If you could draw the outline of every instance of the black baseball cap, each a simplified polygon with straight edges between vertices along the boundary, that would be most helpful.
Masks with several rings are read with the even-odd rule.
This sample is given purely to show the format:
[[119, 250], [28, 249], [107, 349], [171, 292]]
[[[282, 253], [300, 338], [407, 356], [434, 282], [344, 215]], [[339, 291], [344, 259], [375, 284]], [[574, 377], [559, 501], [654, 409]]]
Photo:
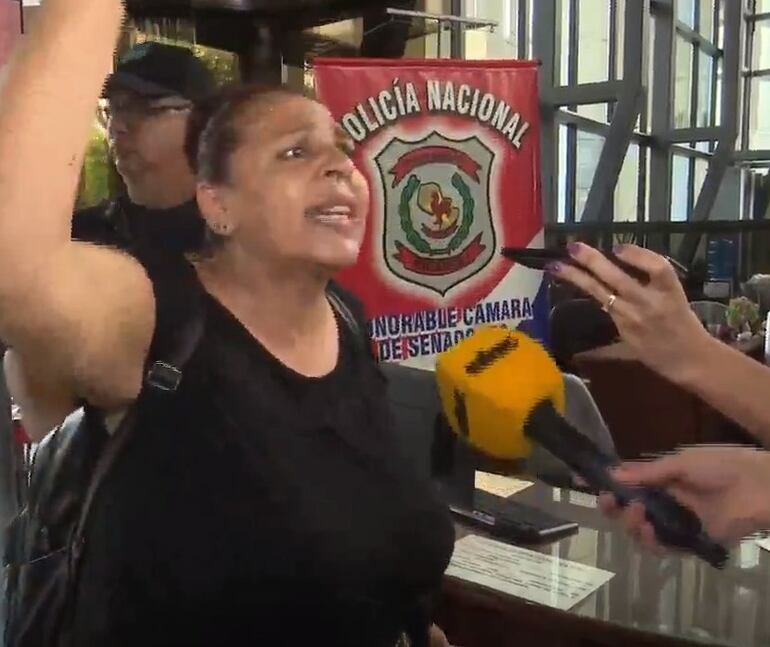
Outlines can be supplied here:
[[212, 93], [216, 86], [213, 76], [204, 63], [188, 48], [154, 42], [145, 42], [132, 47], [119, 61], [113, 74], [109, 76], [105, 85], [104, 95], [108, 96], [110, 92], [116, 89], [127, 89], [148, 98], [160, 98], [170, 96], [178, 96], [195, 103], [200, 102]]

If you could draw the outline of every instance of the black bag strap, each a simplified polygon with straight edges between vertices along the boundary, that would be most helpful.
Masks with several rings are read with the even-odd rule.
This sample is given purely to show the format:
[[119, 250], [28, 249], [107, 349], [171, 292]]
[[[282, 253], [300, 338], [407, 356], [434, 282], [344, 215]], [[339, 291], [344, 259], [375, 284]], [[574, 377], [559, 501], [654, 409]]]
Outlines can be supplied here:
[[360, 334], [360, 327], [352, 312], [348, 306], [344, 301], [332, 288], [327, 291], [327, 296], [331, 305], [349, 328], [350, 330], [358, 335]]
[[[205, 309], [202, 302], [201, 288], [194, 278], [194, 270], [186, 265], [163, 264], [161, 271], [150, 263], [145, 263], [153, 281], [157, 304], [156, 328], [145, 377], [141, 396], [148, 390], [158, 393], [175, 392], [181, 381], [184, 368], [198, 346], [205, 328]], [[138, 399], [129, 408], [100, 456], [88, 487], [75, 533], [75, 539], [82, 540], [82, 535], [94, 496], [120, 452], [132, 430], [138, 408]], [[345, 302], [332, 288], [326, 291], [331, 305], [354, 335], [358, 344], [363, 345], [362, 330], [352, 311]]]
[[[173, 319], [179, 317], [179, 310], [174, 311], [175, 317], [158, 317], [153, 347], [160, 341], [166, 341], [171, 334], [175, 337], [174, 342], [165, 351], [151, 350], [151, 354], [159, 358], [149, 362], [140, 399], [147, 390], [163, 393], [175, 392], [180, 384], [185, 366], [195, 351], [202, 337], [205, 326], [205, 314], [198, 285], [194, 286], [192, 294], [186, 290], [177, 282], [181, 276], [175, 274], [173, 280], [166, 272], [164, 280], [175, 282], [173, 289], [175, 295], [181, 295], [192, 308], [186, 308], [188, 315], [180, 328], [175, 328]], [[76, 552], [80, 549], [83, 539], [83, 534], [94, 497], [131, 433], [137, 414], [139, 399], [131, 405], [98, 459], [92, 478], [87, 489], [73, 538]], [[326, 291], [331, 305], [353, 333], [359, 345], [364, 345], [361, 327], [347, 304], [331, 289]], [[164, 297], [156, 282], [156, 299]], [[181, 281], [189, 284], [189, 275]], [[159, 306], [158, 313], [164, 312]]]
[[329, 302], [339, 317], [353, 334], [355, 342], [359, 350], [367, 350], [363, 331], [358, 321], [350, 308], [347, 304], [331, 286], [326, 292]]
[[[143, 392], [147, 389], [167, 393], [176, 391], [181, 381], [184, 368], [196, 349], [202, 337], [204, 328], [204, 316], [194, 316], [183, 329], [179, 337], [179, 346], [173, 349], [161, 359], [154, 361], [146, 374], [143, 387]], [[76, 546], [82, 542], [84, 529], [93, 500], [101, 484], [114, 463], [134, 427], [138, 406], [138, 399], [129, 408], [105, 447], [97, 462], [86, 492], [73, 538]]]
[[[145, 399], [175, 392], [180, 385], [184, 370], [201, 341], [205, 327], [205, 310], [202, 297], [202, 289], [198, 282], [193, 268], [181, 259], [178, 263], [143, 263], [153, 283], [156, 303], [156, 326], [149, 354], [142, 388], [136, 401], [130, 405], [120, 423], [109, 439], [98, 459], [84, 496], [77, 524], [74, 530], [72, 540], [73, 552], [71, 559], [78, 560], [83, 545], [85, 527], [93, 501], [100, 487], [132, 433], [141, 402]], [[71, 574], [76, 566], [71, 564]]]

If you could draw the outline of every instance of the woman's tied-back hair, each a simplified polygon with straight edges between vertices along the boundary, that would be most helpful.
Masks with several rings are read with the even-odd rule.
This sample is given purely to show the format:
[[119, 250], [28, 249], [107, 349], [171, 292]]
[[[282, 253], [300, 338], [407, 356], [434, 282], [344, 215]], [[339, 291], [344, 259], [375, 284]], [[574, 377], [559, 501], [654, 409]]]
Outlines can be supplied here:
[[185, 151], [190, 165], [200, 180], [214, 184], [226, 183], [229, 178], [229, 160], [240, 144], [238, 120], [247, 109], [281, 96], [287, 97], [299, 95], [287, 87], [254, 83], [225, 85], [209, 98], [196, 104], [188, 121], [185, 146]]
[[[288, 88], [254, 83], [229, 85], [222, 88], [206, 100], [199, 102], [193, 110], [188, 121], [185, 142], [185, 152], [190, 165], [199, 180], [214, 185], [227, 184], [230, 180], [230, 162], [233, 154], [241, 144], [240, 119], [247, 109], [280, 97], [301, 96]], [[210, 251], [219, 245], [225, 239], [207, 228], [204, 249]]]

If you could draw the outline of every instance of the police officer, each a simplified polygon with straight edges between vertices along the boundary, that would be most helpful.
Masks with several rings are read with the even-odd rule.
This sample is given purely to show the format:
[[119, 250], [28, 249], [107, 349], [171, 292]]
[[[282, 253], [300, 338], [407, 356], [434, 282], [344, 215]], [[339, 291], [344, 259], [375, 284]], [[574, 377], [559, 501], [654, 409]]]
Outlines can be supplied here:
[[107, 126], [110, 151], [126, 189], [126, 195], [104, 204], [77, 212], [73, 221], [73, 238], [126, 247], [150, 244], [172, 252], [183, 252], [198, 247], [204, 228], [194, 200], [195, 180], [184, 151], [186, 125], [192, 107], [215, 90], [213, 77], [204, 64], [187, 48], [149, 42], [135, 46], [120, 61], [106, 85], [102, 109]]

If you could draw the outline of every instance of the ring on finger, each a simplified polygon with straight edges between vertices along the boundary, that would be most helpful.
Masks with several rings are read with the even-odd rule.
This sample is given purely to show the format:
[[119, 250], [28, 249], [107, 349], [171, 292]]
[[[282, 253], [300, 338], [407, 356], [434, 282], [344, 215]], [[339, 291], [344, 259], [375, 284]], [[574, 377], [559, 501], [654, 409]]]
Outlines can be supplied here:
[[602, 310], [607, 313], [609, 313], [615, 303], [617, 299], [617, 295], [611, 294], [606, 302], [602, 307]]

